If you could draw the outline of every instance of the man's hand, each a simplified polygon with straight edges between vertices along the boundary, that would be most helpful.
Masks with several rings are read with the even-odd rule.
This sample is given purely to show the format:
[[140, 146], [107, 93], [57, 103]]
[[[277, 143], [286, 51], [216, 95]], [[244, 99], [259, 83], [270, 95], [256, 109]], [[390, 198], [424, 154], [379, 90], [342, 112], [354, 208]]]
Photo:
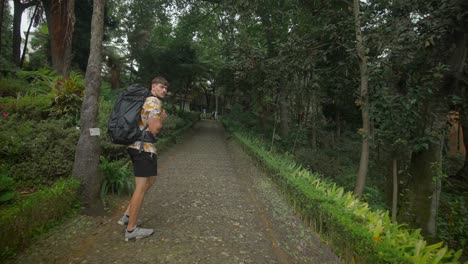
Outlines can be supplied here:
[[167, 118], [168, 115], [167, 114], [165, 110], [162, 110], [161, 115], [160, 113], [160, 118], [161, 122], [164, 122]]

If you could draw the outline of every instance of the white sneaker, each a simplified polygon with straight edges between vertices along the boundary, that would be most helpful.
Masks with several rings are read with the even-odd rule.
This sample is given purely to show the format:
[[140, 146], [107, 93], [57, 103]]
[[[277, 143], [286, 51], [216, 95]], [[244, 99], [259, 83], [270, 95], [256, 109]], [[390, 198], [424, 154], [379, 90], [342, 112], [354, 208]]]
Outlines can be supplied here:
[[135, 241], [138, 239], [146, 238], [147, 237], [151, 236], [154, 232], [154, 230], [153, 229], [149, 229], [137, 227], [131, 232], [128, 232], [128, 230], [125, 230], [125, 241]]
[[[129, 217], [127, 215], [123, 214], [123, 216], [116, 222], [120, 225], [127, 226], [129, 221]], [[139, 219], [137, 219], [137, 223], [136, 225], [137, 227], [141, 226], [141, 220]]]

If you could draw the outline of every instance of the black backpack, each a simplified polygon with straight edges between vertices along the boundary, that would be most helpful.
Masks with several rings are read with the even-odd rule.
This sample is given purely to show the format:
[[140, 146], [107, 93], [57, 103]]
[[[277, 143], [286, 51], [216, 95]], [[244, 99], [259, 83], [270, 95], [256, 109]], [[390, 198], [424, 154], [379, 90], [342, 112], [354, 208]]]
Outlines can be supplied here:
[[139, 127], [139, 122], [141, 119], [141, 110], [147, 97], [154, 96], [149, 89], [139, 84], [133, 84], [121, 92], [119, 94], [117, 98], [112, 112], [108, 121], [108, 134], [112, 143], [126, 145], [132, 144], [136, 141], [141, 141], [153, 143], [156, 142], [156, 138], [146, 130], [146, 126], [142, 131]]

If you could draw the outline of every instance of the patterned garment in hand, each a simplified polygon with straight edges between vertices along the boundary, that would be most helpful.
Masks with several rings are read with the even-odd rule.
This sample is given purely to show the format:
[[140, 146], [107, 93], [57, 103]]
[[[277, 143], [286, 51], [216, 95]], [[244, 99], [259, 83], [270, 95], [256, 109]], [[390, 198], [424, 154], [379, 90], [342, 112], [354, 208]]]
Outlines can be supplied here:
[[[141, 120], [139, 126], [141, 130], [147, 126], [148, 122], [148, 118], [160, 118], [161, 113], [162, 109], [162, 103], [157, 97], [151, 96], [146, 99], [146, 100], [142, 108], [141, 113]], [[142, 143], [143, 143], [143, 151], [152, 153], [157, 154], [156, 146], [152, 143], [144, 142], [140, 141], [136, 141], [136, 142], [130, 145], [129, 144], [129, 148], [133, 148], [139, 150]]]

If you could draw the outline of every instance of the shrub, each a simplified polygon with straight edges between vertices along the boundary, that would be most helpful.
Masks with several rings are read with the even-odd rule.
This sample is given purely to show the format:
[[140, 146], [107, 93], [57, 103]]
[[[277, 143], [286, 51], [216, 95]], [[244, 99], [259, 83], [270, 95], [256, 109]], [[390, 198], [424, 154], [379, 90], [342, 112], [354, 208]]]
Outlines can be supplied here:
[[12, 78], [1, 78], [0, 81], [0, 97], [16, 97], [20, 94], [25, 94], [27, 90], [28, 84], [28, 83], [20, 79]]
[[4, 122], [6, 120], [10, 117], [14, 115], [21, 119], [38, 120], [45, 119], [49, 117], [49, 110], [51, 106], [52, 102], [51, 97], [47, 95], [41, 95], [33, 97], [31, 96], [26, 96], [17, 98], [7, 97], [0, 97], [0, 105], [1, 109], [0, 122]]
[[468, 204], [467, 206], [468, 199], [466, 196], [450, 195], [447, 193], [442, 192], [441, 198], [440, 209], [437, 220], [438, 236], [441, 239], [448, 242], [450, 246], [458, 248], [468, 248]]
[[14, 189], [15, 184], [13, 179], [9, 177], [0, 171], [0, 205], [3, 204], [10, 202], [14, 200], [16, 196], [16, 193]]
[[77, 72], [72, 72], [68, 78], [59, 77], [56, 79], [51, 91], [51, 95], [53, 98], [53, 103], [51, 109], [51, 115], [58, 117], [70, 117], [76, 120], [76, 124], [78, 122], [79, 118], [80, 111], [83, 100], [85, 85], [83, 77]]
[[131, 171], [129, 167], [131, 161], [127, 160], [108, 161], [105, 157], [101, 157], [100, 169], [102, 170], [105, 176], [105, 179], [101, 187], [101, 198], [104, 199], [105, 195], [109, 193], [116, 194], [120, 195], [125, 193], [130, 195], [133, 191], [135, 186], [134, 178]]
[[45, 188], [29, 196], [17, 203], [5, 208], [0, 209], [0, 225], [2, 226], [0, 233], [0, 257], [3, 259], [14, 254], [15, 251], [27, 245], [32, 239], [34, 235], [38, 230], [42, 230], [52, 222], [62, 219], [66, 214], [70, 212], [73, 207], [77, 202], [77, 191], [79, 187], [79, 182], [73, 179], [63, 179], [56, 182], [53, 186]]
[[44, 94], [48, 94], [51, 90], [54, 85], [57, 78], [56, 72], [49, 68], [41, 68], [34, 71], [17, 71], [17, 76], [27, 81], [29, 84], [28, 94], [33, 95]]
[[79, 136], [79, 131], [75, 128], [67, 127], [65, 120], [45, 120], [41, 121], [21, 120], [13, 117], [4, 122], [0, 122], [0, 145], [1, 147], [0, 158], [9, 168], [8, 174], [16, 181], [22, 182], [26, 184], [50, 184], [60, 178], [71, 174], [76, 146]]

